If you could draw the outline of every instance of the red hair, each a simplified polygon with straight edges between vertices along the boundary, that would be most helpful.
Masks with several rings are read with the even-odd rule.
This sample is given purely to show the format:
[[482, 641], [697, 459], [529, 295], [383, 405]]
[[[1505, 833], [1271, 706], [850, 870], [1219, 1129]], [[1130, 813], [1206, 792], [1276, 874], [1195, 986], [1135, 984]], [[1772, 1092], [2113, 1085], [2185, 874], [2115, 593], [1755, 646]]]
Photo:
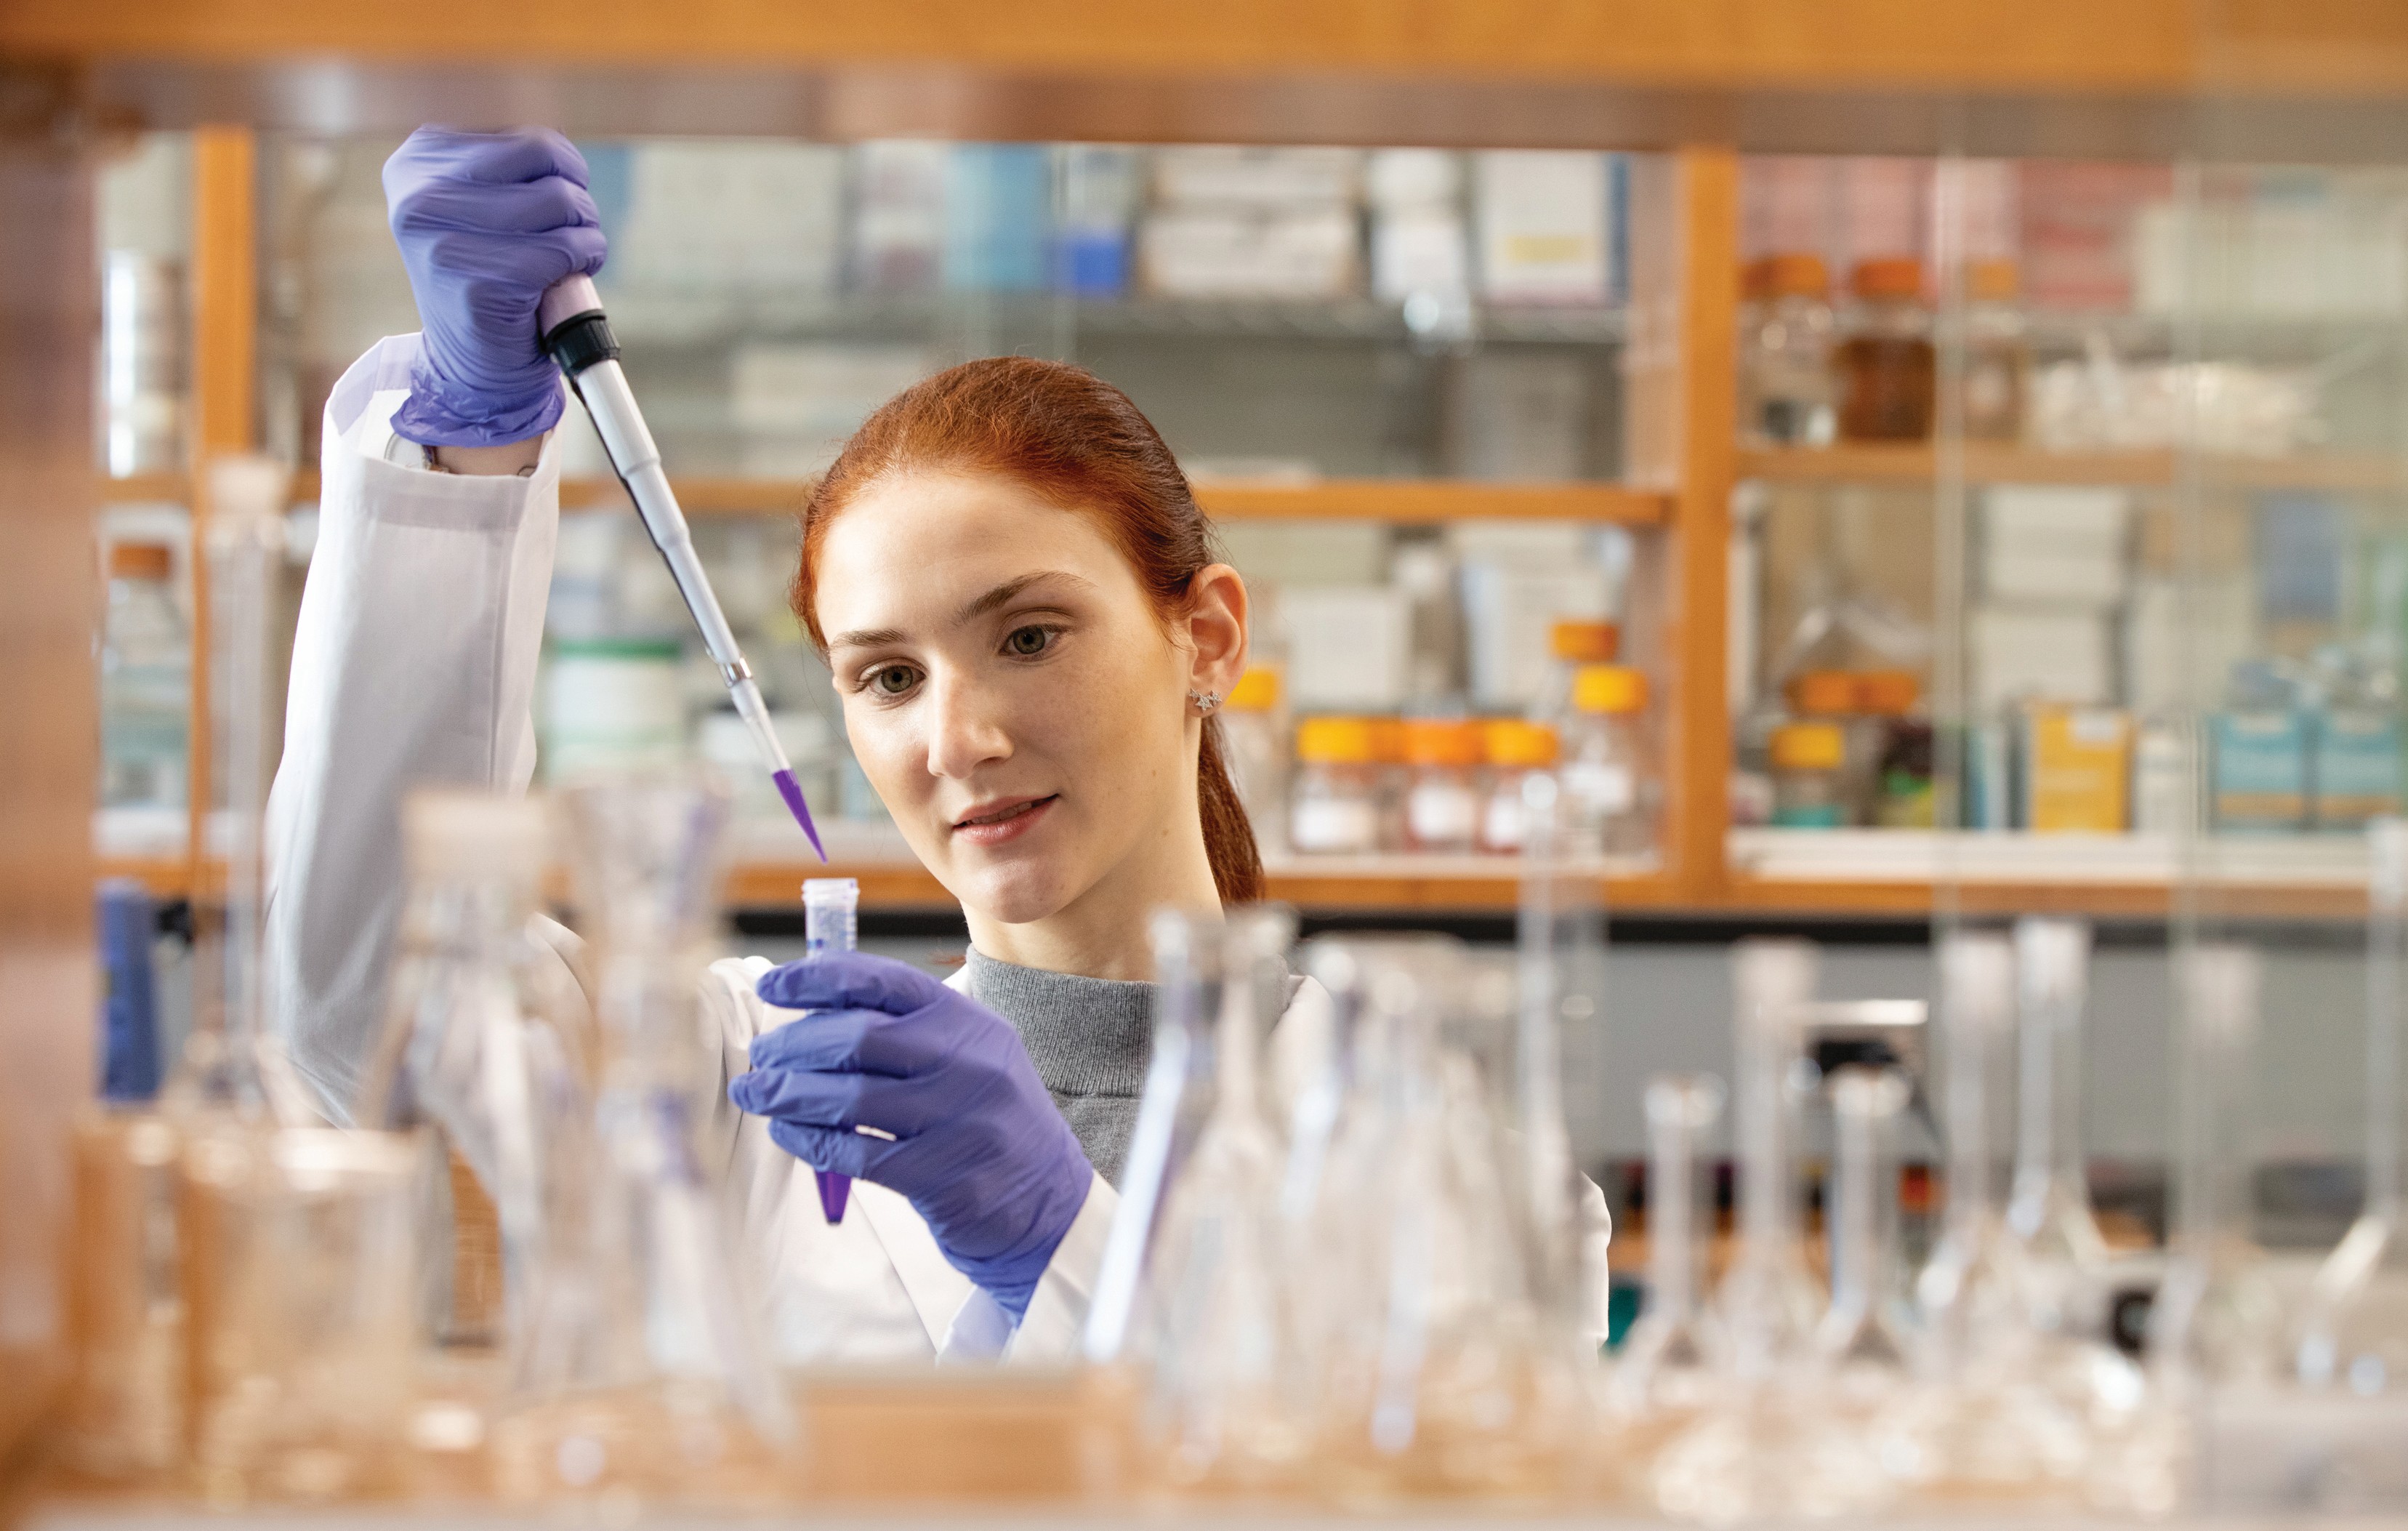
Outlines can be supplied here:
[[[854, 434], [804, 503], [800, 560], [789, 594], [793, 608], [824, 654], [827, 646], [813, 606], [815, 563], [833, 520], [867, 486], [890, 473], [920, 469], [973, 469], [1010, 476], [1051, 502], [1093, 517], [1122, 552], [1165, 622], [1185, 609], [1194, 576], [1220, 559], [1211, 524], [1160, 435], [1123, 392], [1082, 367], [1021, 356], [971, 361], [923, 380], [881, 407]], [[1208, 715], [1203, 723], [1197, 783], [1202, 831], [1217, 891], [1224, 903], [1254, 901], [1261, 896], [1262, 870], [1256, 841], [1226, 766], [1218, 720]]]

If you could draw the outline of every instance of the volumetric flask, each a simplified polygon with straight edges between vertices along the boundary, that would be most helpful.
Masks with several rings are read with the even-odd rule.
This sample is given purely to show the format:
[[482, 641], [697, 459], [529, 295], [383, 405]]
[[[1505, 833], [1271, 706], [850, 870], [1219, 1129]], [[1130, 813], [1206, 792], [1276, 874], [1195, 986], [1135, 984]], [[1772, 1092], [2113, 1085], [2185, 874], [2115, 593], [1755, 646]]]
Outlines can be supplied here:
[[1649, 1250], [1645, 1303], [1626, 1338], [1608, 1390], [1614, 1412], [1608, 1451], [1621, 1473], [1626, 1493], [1643, 1494], [1644, 1473], [1665, 1440], [1695, 1421], [1717, 1398], [1722, 1345], [1702, 1298], [1715, 1219], [1709, 1176], [1699, 1173], [1704, 1138], [1722, 1113], [1726, 1092], [1720, 1081], [1709, 1076], [1659, 1076], [1650, 1080], [1643, 1095], [1649, 1140], [1644, 1231]]
[[2313, 1387], [2337, 1387], [2363, 1396], [2396, 1395], [2408, 1385], [2408, 1170], [2404, 1170], [2403, 1099], [2408, 1099], [2408, 1028], [2402, 1025], [2402, 1005], [2408, 1003], [2408, 821], [2386, 818], [2369, 827], [2372, 869], [2366, 976], [2368, 1105], [2364, 1205], [2346, 1235], [2323, 1263], [2311, 1288], [2296, 1365], [2300, 1381]]

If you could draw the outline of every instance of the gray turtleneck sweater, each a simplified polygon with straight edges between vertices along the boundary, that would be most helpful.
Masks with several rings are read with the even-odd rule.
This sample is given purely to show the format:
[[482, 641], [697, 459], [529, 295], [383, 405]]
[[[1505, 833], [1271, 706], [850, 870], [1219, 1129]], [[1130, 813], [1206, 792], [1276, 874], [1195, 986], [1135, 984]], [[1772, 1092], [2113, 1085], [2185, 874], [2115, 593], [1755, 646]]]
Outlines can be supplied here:
[[1039, 1077], [1072, 1128], [1093, 1166], [1110, 1182], [1118, 1187], [1150, 1061], [1157, 985], [1148, 982], [1096, 979], [1012, 965], [987, 958], [972, 949], [966, 957], [967, 988], [970, 996], [1009, 1022], [1020, 1035]]

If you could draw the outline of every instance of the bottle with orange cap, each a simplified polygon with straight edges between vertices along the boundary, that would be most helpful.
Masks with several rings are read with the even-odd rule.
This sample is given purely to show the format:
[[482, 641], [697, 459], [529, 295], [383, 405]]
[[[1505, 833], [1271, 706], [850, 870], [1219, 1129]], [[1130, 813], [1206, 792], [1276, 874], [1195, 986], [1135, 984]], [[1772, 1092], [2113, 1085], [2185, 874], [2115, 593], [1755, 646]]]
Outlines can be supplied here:
[[1577, 850], [1620, 855], [1643, 853], [1653, 848], [1655, 783], [1644, 751], [1643, 721], [1649, 696], [1645, 675], [1631, 667], [1608, 665], [1580, 666], [1573, 676], [1570, 710], [1561, 737], [1563, 810], [1570, 846]]
[[1493, 719], [1481, 725], [1487, 772], [1478, 834], [1478, 850], [1488, 853], [1518, 854], [1526, 844], [1525, 781], [1531, 774], [1554, 769], [1558, 757], [1558, 735], [1549, 724], [1516, 719]]
[[1618, 656], [1620, 633], [1618, 624], [1610, 620], [1592, 618], [1559, 618], [1550, 623], [1548, 641], [1550, 661], [1546, 679], [1527, 716], [1560, 730], [1570, 715], [1574, 677], [1583, 665], [1613, 664]]
[[1301, 853], [1369, 854], [1382, 847], [1383, 767], [1379, 720], [1360, 717], [1312, 717], [1299, 723], [1296, 737], [1297, 771], [1290, 790], [1289, 837], [1294, 850]]
[[1921, 262], [1910, 256], [1859, 261], [1851, 276], [1852, 304], [1842, 323], [1842, 336], [1834, 353], [1839, 436], [1849, 441], [1920, 441], [1930, 436], [1936, 399], [1936, 353]]
[[1484, 754], [1484, 729], [1479, 722], [1457, 719], [1408, 719], [1402, 723], [1401, 738], [1408, 775], [1404, 799], [1403, 825], [1405, 849], [1425, 853], [1460, 853], [1471, 851], [1477, 843], [1483, 807], [1479, 777]]
[[1741, 318], [1740, 389], [1742, 430], [1753, 443], [1765, 446], [1828, 446], [1834, 436], [1835, 420], [1830, 366], [1835, 320], [1829, 298], [1829, 278], [1823, 259], [1810, 252], [1774, 253], [1751, 265], [1745, 274], [1746, 303]]
[[1268, 666], [1249, 666], [1232, 687], [1218, 713], [1222, 756], [1261, 848], [1267, 851], [1285, 850], [1287, 838], [1288, 729], [1281, 671]]
[[103, 759], [102, 802], [108, 807], [182, 808], [185, 800], [191, 668], [191, 633], [174, 596], [172, 549], [153, 542], [120, 542], [109, 548], [100, 680]]

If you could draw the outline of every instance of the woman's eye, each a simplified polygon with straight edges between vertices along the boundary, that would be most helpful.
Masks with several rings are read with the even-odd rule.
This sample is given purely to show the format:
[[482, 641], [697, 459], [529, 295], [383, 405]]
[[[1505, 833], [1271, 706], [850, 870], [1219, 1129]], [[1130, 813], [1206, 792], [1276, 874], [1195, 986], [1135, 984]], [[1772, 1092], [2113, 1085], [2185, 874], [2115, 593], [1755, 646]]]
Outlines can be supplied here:
[[1007, 637], [1005, 646], [1008, 652], [1018, 657], [1029, 657], [1043, 652], [1051, 644], [1055, 634], [1044, 626], [1031, 625], [1013, 630]]
[[866, 685], [867, 689], [879, 694], [891, 697], [906, 694], [916, 682], [917, 673], [907, 667], [897, 665], [885, 667], [873, 672], [867, 678]]

